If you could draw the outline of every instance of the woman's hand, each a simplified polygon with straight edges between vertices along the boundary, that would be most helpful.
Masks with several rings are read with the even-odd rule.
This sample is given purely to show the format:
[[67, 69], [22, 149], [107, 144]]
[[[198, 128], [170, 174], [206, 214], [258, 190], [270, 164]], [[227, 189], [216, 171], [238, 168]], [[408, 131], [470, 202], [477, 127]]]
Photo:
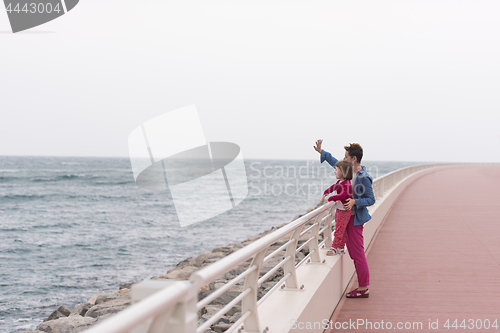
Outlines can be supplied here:
[[348, 200], [347, 198], [347, 202], [344, 205], [344, 206], [346, 209], [347, 210], [351, 210], [354, 205], [356, 204], [355, 199], [349, 198]]
[[313, 146], [313, 147], [317, 152], [321, 154], [322, 148], [321, 149], [322, 142], [323, 140], [321, 139], [316, 141], [316, 146]]
[[325, 200], [326, 195], [323, 195], [322, 200], [321, 198], [321, 202], [324, 202]]

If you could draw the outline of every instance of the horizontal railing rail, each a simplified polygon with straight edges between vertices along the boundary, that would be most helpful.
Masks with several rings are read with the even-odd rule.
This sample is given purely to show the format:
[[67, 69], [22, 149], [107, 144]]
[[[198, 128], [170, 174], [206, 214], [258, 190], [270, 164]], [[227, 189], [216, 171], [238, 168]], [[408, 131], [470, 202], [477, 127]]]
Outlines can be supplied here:
[[[195, 311], [200, 311], [228, 291], [235, 291], [239, 294], [204, 322], [200, 322], [195, 329], [196, 333], [202, 333], [208, 330], [235, 306], [241, 303], [241, 317], [226, 330], [227, 333], [243, 329], [247, 332], [263, 332], [259, 319], [258, 306], [279, 288], [285, 291], [298, 291], [303, 287], [297, 279], [297, 269], [305, 263], [322, 265], [319, 248], [331, 245], [334, 214], [334, 203], [329, 202], [302, 216], [286, 225], [217, 261], [192, 273], [187, 288], [185, 283], [175, 288], [167, 288], [148, 297], [89, 329], [85, 333], [115, 333], [128, 332], [142, 323], [161, 314], [166, 326], [189, 317], [173, 310], [176, 306], [189, 291], [197, 293], [222, 276], [236, 268], [245, 267], [243, 271], [231, 279], [223, 286], [213, 291], [203, 299], [197, 301]], [[379, 200], [404, 179], [409, 176], [426, 169], [450, 165], [452, 164], [423, 164], [400, 169], [375, 179], [373, 183], [374, 197]], [[259, 298], [259, 286], [275, 275], [281, 268], [282, 276], [278, 275], [279, 280]], [[166, 327], [159, 329], [157, 325], [151, 324], [140, 332], [164, 332]], [[302, 251], [307, 252], [302, 259], [297, 258], [297, 254]], [[266, 254], [273, 245], [278, 246], [270, 254]], [[278, 262], [273, 266], [267, 267], [273, 260]], [[197, 318], [197, 313], [191, 315]], [[262, 271], [263, 266], [268, 270]]]

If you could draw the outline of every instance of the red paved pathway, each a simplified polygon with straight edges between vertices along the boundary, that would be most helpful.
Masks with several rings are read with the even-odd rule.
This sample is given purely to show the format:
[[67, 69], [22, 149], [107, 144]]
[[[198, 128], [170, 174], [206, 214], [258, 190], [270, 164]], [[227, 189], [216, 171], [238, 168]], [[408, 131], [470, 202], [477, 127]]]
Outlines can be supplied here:
[[[348, 329], [332, 330], [336, 332], [436, 332], [440, 331], [453, 332], [500, 332], [500, 166], [483, 165], [458, 167], [437, 171], [419, 178], [404, 191], [392, 209], [368, 252], [368, 262], [370, 269], [370, 297], [366, 299], [343, 299], [331, 319], [338, 324], [364, 320], [372, 323], [372, 330], [369, 325], [352, 326]], [[484, 325], [486, 318], [493, 324], [497, 319], [498, 328], [478, 330], [476, 325], [481, 321]], [[438, 321], [438, 329], [429, 329], [429, 324]], [[397, 328], [399, 322], [412, 329]], [[391, 322], [393, 329], [387, 329], [387, 322]], [[448, 319], [450, 329], [443, 327]], [[458, 328], [451, 327], [456, 319]], [[460, 327], [464, 318], [466, 328]], [[324, 333], [332, 333], [329, 328]]]

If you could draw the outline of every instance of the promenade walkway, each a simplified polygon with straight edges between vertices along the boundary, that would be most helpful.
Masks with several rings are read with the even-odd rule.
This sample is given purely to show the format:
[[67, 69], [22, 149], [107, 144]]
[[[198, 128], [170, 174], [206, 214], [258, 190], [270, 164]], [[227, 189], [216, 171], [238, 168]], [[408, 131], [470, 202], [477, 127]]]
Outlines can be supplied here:
[[[342, 299], [331, 320], [338, 323], [351, 323], [347, 329], [328, 329], [324, 332], [441, 332], [471, 331], [500, 332], [500, 166], [483, 165], [446, 168], [423, 176], [408, 186], [393, 207], [368, 250], [368, 262], [370, 269], [370, 298], [364, 299]], [[488, 320], [491, 326], [496, 322], [498, 328], [483, 329]], [[353, 281], [348, 291], [357, 286], [357, 281]], [[352, 322], [363, 323], [355, 327]], [[388, 321], [393, 328], [387, 330]], [[444, 326], [448, 322], [450, 329]], [[484, 327], [478, 329], [479, 323]]]

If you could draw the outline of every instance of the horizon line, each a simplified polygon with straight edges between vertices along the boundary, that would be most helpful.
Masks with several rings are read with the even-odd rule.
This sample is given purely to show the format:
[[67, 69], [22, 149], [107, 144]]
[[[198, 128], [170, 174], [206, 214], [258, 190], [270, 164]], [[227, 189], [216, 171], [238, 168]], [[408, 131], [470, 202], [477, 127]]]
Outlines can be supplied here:
[[[118, 159], [124, 158], [129, 159], [129, 156], [102, 156], [70, 155], [0, 155], [0, 157], [37, 157], [60, 158], [120, 158]], [[419, 160], [421, 161], [413, 160], [372, 160], [368, 159], [361, 162], [394, 162], [417, 163], [470, 163], [472, 162], [456, 161], [451, 162], [449, 161], [443, 161]], [[318, 159], [293, 158], [254, 158], [244, 158], [244, 160], [272, 160], [295, 161], [315, 161]], [[492, 163], [496, 164], [500, 163], [500, 162], [486, 161], [476, 162], [477, 163]]]

